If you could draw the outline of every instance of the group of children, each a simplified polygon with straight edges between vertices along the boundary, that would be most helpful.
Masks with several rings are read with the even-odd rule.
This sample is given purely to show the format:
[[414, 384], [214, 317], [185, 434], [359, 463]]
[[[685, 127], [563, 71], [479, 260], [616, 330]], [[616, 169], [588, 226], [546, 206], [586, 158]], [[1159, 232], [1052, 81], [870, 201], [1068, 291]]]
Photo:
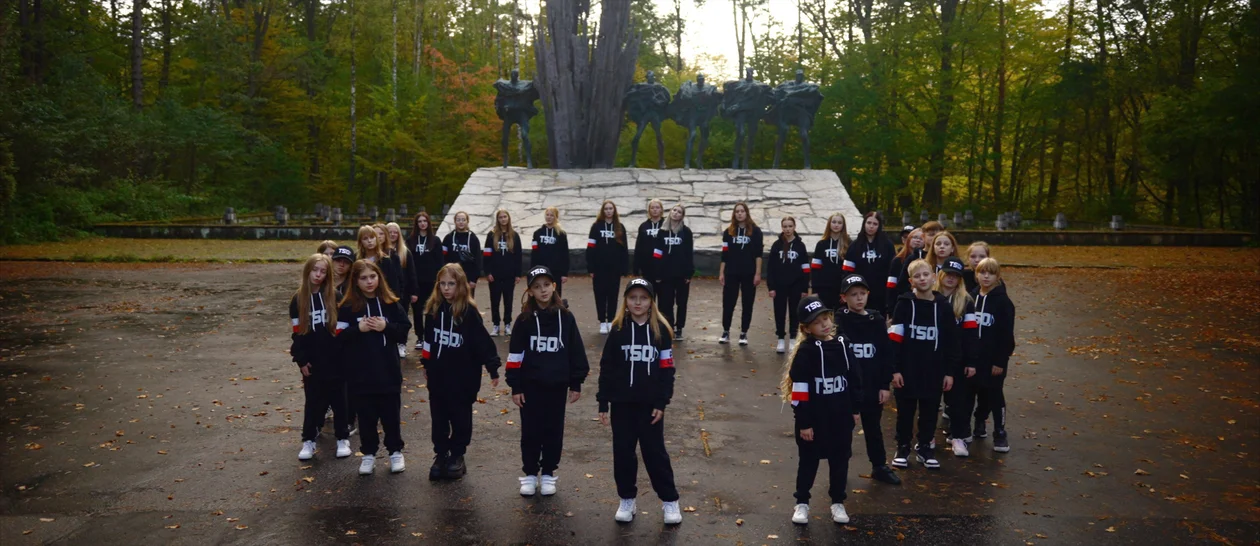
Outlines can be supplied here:
[[[373, 473], [381, 428], [392, 473], [405, 470], [400, 425], [402, 364], [413, 309], [420, 363], [428, 386], [434, 455], [429, 479], [458, 479], [467, 473], [464, 456], [471, 440], [472, 412], [484, 371], [498, 388], [500, 358], [491, 337], [501, 331], [511, 337], [504, 377], [521, 416], [522, 496], [556, 494], [567, 404], [578, 402], [589, 367], [577, 321], [560, 294], [568, 272], [567, 240], [553, 207], [531, 241], [533, 264], [525, 274], [526, 292], [514, 322], [509, 308], [521, 264], [521, 245], [506, 211], [499, 211], [484, 248], [467, 227], [467, 213], [456, 213], [454, 231], [439, 242], [426, 213], [417, 214], [412, 234], [403, 240], [396, 225], [360, 227], [357, 250], [327, 242], [304, 263], [301, 283], [289, 307], [293, 330], [292, 356], [303, 376], [306, 400], [300, 459], [312, 459], [327, 410], [331, 410], [339, 457], [351, 456], [349, 436], [359, 430], [362, 475]], [[854, 427], [862, 425], [873, 479], [893, 484], [902, 482], [887, 462], [880, 422], [885, 402], [897, 403], [895, 467], [908, 468], [911, 454], [926, 468], [939, 468], [934, 439], [940, 402], [945, 397], [951, 449], [956, 456], [966, 457], [973, 438], [987, 438], [987, 419], [992, 414], [995, 452], [1009, 452], [1002, 389], [1014, 343], [1014, 308], [988, 246], [977, 242], [968, 251], [971, 267], [963, 267], [954, 237], [941, 229], [924, 239], [929, 227], [903, 230], [904, 249], [897, 254], [882, 233], [882, 216], [870, 212], [857, 242], [849, 243], [841, 214], [833, 215], [811, 259], [795, 231], [795, 218], [783, 218], [781, 235], [771, 247], [766, 281], [774, 302], [780, 352], [790, 352], [784, 363], [782, 393], [793, 404], [799, 460], [793, 522], [807, 523], [810, 492], [821, 459], [829, 459], [832, 520], [845, 524], [846, 479]], [[599, 418], [613, 433], [614, 475], [621, 502], [614, 519], [627, 523], [636, 514], [637, 445], [668, 524], [682, 521], [664, 436], [664, 413], [674, 391], [673, 341], [681, 339], [689, 283], [693, 274], [691, 233], [682, 222], [686, 211], [677, 205], [665, 219], [660, 201], [653, 201], [638, 241], [653, 247], [650, 254], [636, 247], [634, 268], [647, 275], [632, 279], [616, 301], [626, 263], [625, 232], [614, 204], [606, 201], [587, 241], [601, 331], [607, 337], [600, 359]], [[751, 321], [751, 289], [760, 283], [762, 234], [740, 203], [724, 236], [721, 275], [724, 299], [722, 342], [728, 342], [734, 297], [744, 296], [741, 344]], [[488, 330], [473, 297], [482, 264], [492, 287], [492, 330]], [[789, 351], [785, 346], [785, 312], [796, 335]], [[863, 272], [888, 273], [886, 283], [869, 282]]]

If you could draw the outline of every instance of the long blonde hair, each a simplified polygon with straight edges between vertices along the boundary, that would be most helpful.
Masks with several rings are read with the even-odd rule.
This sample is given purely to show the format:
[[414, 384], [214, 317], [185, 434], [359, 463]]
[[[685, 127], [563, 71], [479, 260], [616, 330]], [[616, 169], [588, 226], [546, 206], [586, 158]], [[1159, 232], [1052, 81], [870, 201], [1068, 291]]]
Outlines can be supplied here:
[[[960, 276], [959, 283], [947, 297], [951, 303], [956, 320], [962, 319], [966, 311], [967, 304], [972, 302], [973, 299], [966, 289]], [[937, 279], [932, 289], [943, 294], [943, 280], [945, 276], [950, 274], [943, 270], [936, 272]]]
[[562, 234], [566, 233], [561, 223], [560, 216], [560, 212], [556, 206], [550, 206], [545, 209], [544, 214], [544, 220], [545, 222], [545, 213], [552, 213], [555, 219], [554, 223], [552, 225], [548, 226], [544, 223], [544, 226], [554, 229], [557, 233]]
[[827, 241], [835, 234], [831, 229], [831, 220], [837, 217], [841, 220], [843, 228], [839, 234], [840, 245], [839, 250], [840, 255], [843, 256], [852, 242], [849, 234], [847, 230], [847, 221], [842, 213], [837, 212], [829, 216], [826, 223], [822, 237], [822, 241]]
[[439, 285], [443, 276], [450, 277], [456, 284], [456, 293], [451, 304], [455, 323], [460, 323], [468, 308], [477, 309], [476, 304], [470, 293], [466, 275], [462, 267], [457, 263], [452, 263], [442, 266], [437, 275], [433, 290], [426, 302], [424, 309], [424, 315], [435, 315], [445, 301]]
[[388, 238], [388, 230], [386, 224], [382, 223], [378, 223], [371, 226], [374, 230], [379, 230], [378, 237], [382, 239], [378, 244], [378, 249], [380, 249], [382, 256], [388, 258], [394, 253]]
[[926, 259], [929, 265], [933, 266], [934, 271], [943, 264], [938, 262], [939, 258], [935, 255], [935, 242], [942, 237], [946, 237], [951, 242], [952, 250], [950, 256], [955, 257], [959, 257], [959, 250], [957, 241], [953, 235], [947, 231], [942, 231], [934, 237], [930, 243], [925, 243], [925, 249], [927, 253]]
[[378, 275], [378, 285], [375, 296], [380, 299], [386, 304], [392, 304], [398, 302], [399, 298], [393, 293], [385, 279], [383, 272], [377, 264], [363, 260], [358, 260], [353, 265], [348, 277], [350, 284], [339, 305], [344, 306], [349, 305], [354, 312], [360, 311], [365, 307], [367, 298], [361, 291], [357, 282], [361, 274], [370, 269]]
[[373, 226], [369, 225], [363, 225], [358, 229], [356, 241], [357, 253], [357, 258], [361, 260], [369, 257], [369, 252], [371, 252], [373, 257], [379, 258], [388, 257], [381, 250], [382, 246], [385, 242], [378, 241], [375, 249], [370, 251], [363, 246], [363, 239], [366, 234], [370, 234], [375, 238], [379, 238]]
[[[665, 225], [666, 230], [675, 233], [681, 230], [681, 228], [685, 226], [686, 216], [686, 207], [681, 203], [677, 203], [670, 210], [671, 212], [665, 216]], [[674, 208], [678, 208], [682, 210], [682, 218], [675, 224], [672, 218], [672, 211]]]
[[730, 223], [726, 231], [728, 235], [735, 236], [738, 227], [740, 227], [735, 219], [735, 211], [742, 207], [746, 213], [745, 227], [750, 233], [757, 225], [751, 216], [751, 212], [747, 204], [743, 202], [739, 202], [733, 205]]
[[301, 283], [294, 296], [297, 302], [299, 314], [298, 334], [304, 335], [309, 333], [311, 324], [310, 316], [313, 292], [310, 285], [310, 275], [316, 264], [322, 262], [326, 268], [326, 276], [319, 290], [323, 301], [326, 314], [325, 324], [330, 332], [335, 332], [337, 313], [336, 293], [333, 281], [333, 266], [331, 258], [322, 253], [316, 253], [307, 258], [303, 267]]
[[[490, 237], [487, 246], [497, 251], [497, 243], [502, 239], [506, 239], [509, 251], [515, 251], [516, 247], [516, 235], [512, 226], [511, 215], [506, 209], [501, 208], [495, 211], [493, 225]], [[508, 223], [506, 228], [502, 228], [498, 221], [499, 214], [507, 215]]]
[[[672, 328], [657, 307], [657, 303], [655, 297], [650, 297], [650, 307], [648, 311], [648, 322], [652, 337], [652, 342], [660, 341], [662, 329], [672, 340]], [[614, 329], [620, 329], [623, 323], [628, 320], [626, 299], [628, 296], [628, 291], [623, 297], [617, 313], [612, 322]]]
[[[411, 253], [404, 239], [404, 235], [399, 224], [395, 222], [386, 223], [386, 238], [387, 244], [391, 250], [391, 253], [398, 253], [401, 267], [406, 267], [410, 258]], [[400, 234], [397, 243], [389, 242], [389, 234], [391, 229], [396, 231]]]
[[[792, 347], [785, 359], [782, 368], [781, 375], [780, 388], [782, 400], [786, 402], [790, 401], [792, 390], [791, 370], [792, 364], [801, 346], [805, 344], [811, 336], [807, 330], [809, 323], [801, 322], [798, 326], [798, 331]], [[834, 312], [820, 313], [815, 319], [816, 320], [828, 315], [832, 315], [833, 319], [833, 328], [828, 334], [830, 339], [835, 337], [836, 328], [834, 322]]]

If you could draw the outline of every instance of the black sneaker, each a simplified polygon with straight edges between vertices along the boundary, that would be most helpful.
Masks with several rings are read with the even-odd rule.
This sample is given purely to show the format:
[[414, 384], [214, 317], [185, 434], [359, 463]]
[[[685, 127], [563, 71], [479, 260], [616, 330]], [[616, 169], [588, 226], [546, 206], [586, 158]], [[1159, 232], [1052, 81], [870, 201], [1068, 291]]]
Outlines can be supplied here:
[[888, 465], [882, 465], [873, 468], [871, 476], [874, 480], [894, 485], [901, 485], [902, 481]]
[[718, 341], [719, 344], [728, 344], [730, 339], [729, 331], [724, 331]]
[[450, 459], [445, 469], [444, 478], [449, 479], [460, 479], [465, 475], [467, 471], [463, 455]]
[[740, 334], [739, 340], [738, 342], [739, 344], [744, 346], [748, 345], [748, 341], [746, 332]]
[[934, 449], [930, 447], [918, 449], [916, 455], [916, 459], [926, 468], [939, 470], [940, 464], [934, 455]]
[[683, 329], [680, 327], [676, 328], [675, 327], [674, 334], [675, 332], [674, 340], [677, 341], [681, 341], [684, 339], [683, 336]]
[[973, 438], [988, 438], [987, 425], [987, 421], [977, 421], [974, 428], [973, 433]]
[[897, 449], [894, 457], [891, 462], [891, 466], [899, 468], [908, 468], [908, 462], [911, 449], [909, 445], [900, 445]]
[[442, 454], [434, 456], [434, 461], [429, 471], [429, 479], [435, 481], [441, 479], [444, 471], [447, 465], [447, 457]]
[[1010, 446], [1008, 441], [1006, 431], [994, 431], [993, 450], [1000, 453], [1006, 453], [1010, 451]]

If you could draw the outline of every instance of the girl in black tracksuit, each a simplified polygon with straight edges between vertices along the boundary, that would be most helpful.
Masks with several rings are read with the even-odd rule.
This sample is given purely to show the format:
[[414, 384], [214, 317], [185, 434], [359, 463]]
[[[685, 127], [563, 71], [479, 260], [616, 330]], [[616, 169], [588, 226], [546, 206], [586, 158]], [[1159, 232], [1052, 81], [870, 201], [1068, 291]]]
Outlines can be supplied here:
[[653, 269], [658, 278], [654, 281], [657, 286], [657, 305], [666, 321], [674, 327], [674, 340], [682, 340], [686, 321], [691, 279], [695, 274], [694, 257], [694, 239], [691, 229], [685, 225], [685, 209], [680, 203], [671, 209], [669, 217], [660, 229], [656, 240], [657, 246], [653, 250], [653, 256], [658, 263]]
[[[486, 234], [486, 245], [483, 251], [483, 265], [490, 287], [491, 315], [494, 335], [498, 335], [500, 323], [506, 327], [511, 321], [511, 308], [514, 303], [514, 286], [521, 274], [523, 250], [519, 235], [512, 229], [510, 213], [501, 209], [496, 212], [496, 227]], [[502, 320], [500, 322], [500, 301], [503, 309]]]
[[476, 284], [481, 275], [481, 267], [482, 251], [481, 244], [476, 235], [469, 230], [469, 217], [466, 212], [460, 211], [455, 214], [454, 221], [455, 229], [446, 235], [442, 241], [445, 263], [457, 263], [462, 267], [469, 283], [470, 291], [475, 296]]
[[849, 359], [851, 352], [847, 340], [835, 335], [832, 310], [825, 308], [818, 296], [809, 296], [800, 302], [801, 323], [796, 345], [786, 361], [781, 387], [784, 399], [792, 402], [795, 419], [794, 431], [799, 454], [795, 496], [797, 503], [792, 521], [803, 524], [808, 522], [808, 503], [820, 460], [827, 459], [830, 473], [829, 492], [832, 502], [832, 519], [839, 523], [849, 523], [843, 504], [847, 496], [846, 485], [854, 425], [859, 420], [862, 385], [862, 376], [858, 366]]
[[932, 291], [935, 274], [925, 260], [915, 260], [907, 270], [914, 289], [898, 298], [889, 332], [893, 350], [893, 384], [897, 407], [896, 439], [898, 446], [892, 465], [906, 469], [912, 446], [916, 412], [918, 414], [917, 459], [928, 469], [940, 469], [932, 445], [942, 394], [950, 390], [961, 364], [961, 339], [950, 302], [940, 293]]
[[890, 340], [883, 315], [878, 310], [867, 308], [870, 289], [868, 284], [862, 276], [853, 274], [845, 277], [842, 286], [842, 297], [846, 306], [837, 316], [840, 330], [849, 344], [854, 363], [862, 372], [863, 395], [861, 402], [861, 418], [868, 459], [872, 466], [871, 477], [876, 480], [897, 485], [902, 481], [888, 465], [881, 426], [883, 405], [891, 398], [892, 369]]
[[305, 400], [302, 434], [303, 451], [298, 458], [308, 459], [314, 455], [314, 443], [324, 423], [326, 411], [332, 409], [339, 457], [349, 456], [348, 429], [345, 383], [338, 365], [335, 335], [337, 312], [332, 276], [332, 261], [321, 252], [308, 258], [303, 268], [302, 283], [290, 303], [289, 312], [292, 328], [292, 341], [290, 353], [302, 374]]
[[[381, 269], [384, 281], [394, 295], [401, 298], [405, 285], [399, 263], [397, 259], [388, 254], [383, 228], [379, 231], [372, 226], [360, 226], [357, 236], [358, 248], [357, 259], [367, 261], [376, 265]], [[349, 284], [355, 284], [352, 279]]]
[[863, 223], [863, 228], [856, 240], [849, 247], [844, 257], [844, 261], [853, 265], [853, 272], [861, 275], [871, 283], [869, 290], [867, 309], [882, 311], [887, 308], [889, 291], [886, 282], [880, 282], [886, 277], [896, 253], [896, 250], [883, 231], [883, 216], [877, 210], [866, 213]]
[[[637, 275], [654, 283], [659, 280], [659, 275], [655, 273], [654, 268], [657, 263], [652, 252], [659, 246], [657, 238], [665, 222], [663, 204], [659, 199], [652, 199], [648, 205], [648, 219], [639, 225], [633, 259], [633, 274]], [[659, 286], [654, 287], [659, 290]]]
[[961, 367], [956, 375], [953, 387], [945, 397], [946, 401], [945, 416], [951, 420], [948, 429], [954, 455], [958, 457], [970, 456], [967, 444], [971, 442], [970, 416], [974, 405], [974, 391], [976, 352], [976, 335], [977, 325], [973, 299], [963, 288], [963, 262], [958, 257], [949, 256], [943, 263], [937, 274], [936, 290], [947, 298], [951, 306], [953, 316], [960, 329], [962, 356]]
[[829, 309], [839, 309], [841, 304], [839, 295], [841, 279], [849, 269], [845, 268], [845, 256], [851, 242], [845, 226], [844, 216], [840, 213], [834, 213], [829, 217], [821, 240], [816, 244], [811, 262], [812, 273], [811, 278], [814, 291]]
[[414, 327], [417, 337], [417, 351], [421, 348], [424, 332], [423, 318], [425, 305], [432, 294], [438, 271], [442, 268], [445, 262], [441, 240], [434, 235], [434, 228], [427, 212], [422, 211], [416, 215], [411, 232], [406, 243], [411, 253], [412, 270], [415, 277], [416, 294], [419, 300], [413, 304]]
[[[789, 215], [781, 220], [782, 235], [777, 238], [770, 248], [767, 269], [766, 285], [773, 302], [773, 309], [776, 328], [776, 335], [779, 340], [777, 352], [784, 352], [787, 333], [797, 331], [798, 321], [796, 307], [802, 297], [808, 293], [811, 268], [809, 258], [804, 244], [795, 232], [797, 222]], [[785, 324], [785, 314], [788, 315], [790, 330]]]
[[927, 254], [923, 233], [921, 229], [914, 229], [907, 238], [907, 243], [890, 263], [886, 281], [887, 315], [891, 317], [895, 310], [896, 304], [901, 295], [912, 292], [908, 277], [907, 268], [913, 261], [926, 258]]
[[580, 398], [582, 385], [589, 372], [589, 364], [575, 318], [554, 293], [554, 279], [548, 269], [540, 266], [529, 271], [527, 296], [514, 326], [509, 347], [505, 378], [521, 414], [521, 447], [524, 475], [521, 479], [521, 495], [533, 495], [541, 480], [543, 495], [555, 494], [556, 472], [559, 465], [563, 443], [566, 399], [571, 404]]
[[[378, 447], [377, 422], [384, 431], [384, 443], [393, 460], [396, 454], [400, 459], [405, 444], [401, 436], [400, 421], [402, 374], [396, 344], [405, 340], [411, 325], [397, 298], [385, 283], [378, 280], [383, 277], [378, 266], [360, 259], [351, 268], [351, 285], [338, 310], [337, 339], [340, 346], [347, 389], [359, 421], [360, 450], [365, 456], [359, 473], [370, 473]], [[377, 285], [369, 286], [371, 275], [376, 275]]]
[[599, 388], [597, 395], [599, 418], [606, 426], [611, 421], [613, 437], [614, 474], [618, 496], [625, 502], [637, 498], [637, 466], [636, 445], [640, 446], [644, 464], [656, 494], [666, 504], [678, 502], [679, 495], [674, 483], [674, 476], [664, 438], [664, 412], [672, 397], [675, 373], [670, 327], [653, 302], [654, 289], [649, 281], [640, 278], [631, 280], [626, 289], [625, 297], [603, 349], [600, 364]]
[[499, 384], [499, 356], [467, 287], [461, 268], [449, 263], [440, 270], [438, 288], [427, 301], [424, 314], [427, 327], [424, 333], [420, 361], [426, 377], [432, 425], [431, 434], [435, 457], [429, 476], [431, 480], [461, 478], [466, 472], [464, 456], [471, 441], [473, 406], [481, 386], [482, 367], [490, 374], [492, 388]]
[[1015, 344], [1014, 332], [1015, 308], [1007, 293], [1006, 286], [1000, 275], [1000, 266], [994, 258], [985, 258], [976, 265], [977, 289], [974, 293], [977, 330], [976, 390], [978, 401], [975, 417], [977, 436], [983, 438], [985, 415], [991, 411], [994, 419], [994, 431], [993, 450], [999, 452], [1008, 452], [1010, 448], [1006, 428], [1006, 404], [1003, 390]]
[[719, 343], [729, 343], [729, 334], [736, 301], [742, 298], [741, 330], [740, 345], [747, 345], [747, 332], [751, 324], [755, 294], [755, 288], [760, 282], [760, 274], [762, 266], [762, 256], [764, 249], [762, 232], [752, 219], [747, 205], [741, 202], [735, 205], [732, 212], [730, 225], [723, 231], [719, 280], [723, 288], [723, 315], [722, 319], [723, 331]]
[[610, 201], [604, 201], [598, 218], [591, 226], [588, 237], [586, 255], [587, 268], [591, 275], [595, 300], [596, 312], [600, 325], [600, 333], [605, 335], [616, 311], [620, 279], [627, 272], [628, 262], [627, 236], [614, 203]]
[[569, 274], [570, 266], [569, 244], [566, 233], [559, 221], [559, 211], [555, 206], [546, 208], [545, 215], [545, 224], [533, 232], [531, 240], [531, 256], [530, 267], [546, 266], [556, 277], [555, 290], [557, 295], [562, 295], [562, 288]]

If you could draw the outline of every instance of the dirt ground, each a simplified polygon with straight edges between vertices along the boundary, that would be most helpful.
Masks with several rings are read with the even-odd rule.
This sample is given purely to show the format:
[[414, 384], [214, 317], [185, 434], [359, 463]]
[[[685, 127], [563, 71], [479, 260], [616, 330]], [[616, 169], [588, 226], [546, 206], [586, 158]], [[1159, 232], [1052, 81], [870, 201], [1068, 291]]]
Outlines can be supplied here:
[[[323, 435], [315, 461], [297, 461], [303, 397], [298, 372], [289, 359], [287, 305], [299, 276], [294, 264], [133, 264], [0, 262], [0, 436], [0, 542], [6, 545], [59, 543], [280, 544], [335, 543], [358, 544], [764, 544], [907, 543], [1042, 544], [1254, 543], [1260, 534], [1260, 310], [1260, 254], [1253, 250], [1077, 249], [1057, 257], [1044, 247], [1027, 255], [1047, 263], [1122, 263], [1123, 269], [1013, 268], [1005, 273], [1018, 311], [1016, 356], [1007, 385], [1012, 452], [998, 455], [981, 439], [966, 460], [942, 451], [939, 473], [912, 464], [899, 488], [872, 482], [858, 436], [847, 483], [852, 524], [838, 527], [827, 519], [826, 471], [817, 478], [809, 527], [790, 524], [796, 457], [790, 408], [783, 409], [776, 391], [781, 360], [775, 353], [769, 301], [759, 288], [750, 347], [717, 345], [720, 296], [716, 280], [696, 280], [686, 340], [677, 346], [678, 383], [665, 428], [686, 518], [679, 528], [662, 528], [659, 504], [641, 471], [639, 515], [632, 525], [616, 525], [610, 433], [594, 419], [600, 337], [594, 324], [589, 281], [575, 278], [565, 291], [578, 318], [593, 367], [584, 397], [570, 408], [558, 496], [523, 500], [517, 493], [519, 418], [506, 390], [483, 385], [466, 479], [451, 483], [429, 483], [427, 392], [413, 357], [405, 364], [404, 427], [409, 470], [400, 475], [357, 476], [357, 459], [335, 460], [332, 437]], [[890, 439], [894, 412], [889, 406], [882, 429]], [[479, 290], [484, 311], [489, 290]]]

